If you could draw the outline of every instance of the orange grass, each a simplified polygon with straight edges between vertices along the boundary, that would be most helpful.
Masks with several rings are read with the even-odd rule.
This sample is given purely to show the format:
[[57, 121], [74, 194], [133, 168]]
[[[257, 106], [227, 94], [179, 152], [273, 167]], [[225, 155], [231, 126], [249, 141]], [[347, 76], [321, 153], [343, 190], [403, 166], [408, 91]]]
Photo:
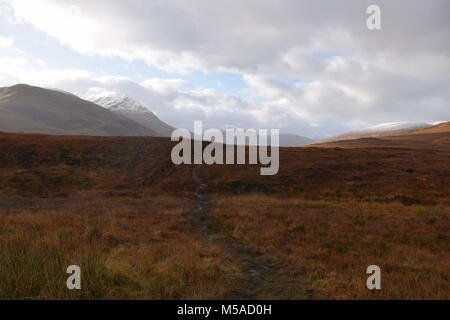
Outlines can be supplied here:
[[[164, 196], [145, 199], [71, 199], [54, 206], [48, 206], [44, 203], [37, 202], [25, 208], [11, 209], [0, 215], [0, 299], [213, 299], [226, 298], [236, 287], [241, 276], [240, 271], [222, 251], [188, 230], [183, 215], [190, 207], [190, 200]], [[79, 265], [82, 270], [82, 291], [69, 291], [66, 287], [66, 270], [69, 265]]]
[[[201, 166], [198, 174], [206, 184], [206, 195], [214, 201], [208, 222], [216, 237], [263, 254], [262, 261], [273, 260], [281, 270], [270, 273], [276, 277], [255, 286], [239, 258], [228, 251], [221, 243], [193, 230], [187, 214], [195, 207], [194, 183], [190, 166], [174, 166], [169, 159], [173, 142], [162, 138], [135, 138], [59, 137], [0, 133], [0, 299], [233, 299], [254, 288], [269, 287], [279, 280], [309, 286], [298, 290], [323, 299], [450, 299], [450, 239], [450, 172], [449, 151], [394, 149], [313, 149], [287, 148], [280, 151], [280, 174], [272, 177], [262, 177], [258, 166]], [[374, 263], [382, 268], [382, 291], [370, 293], [366, 287], [366, 268]], [[76, 264], [82, 268], [82, 291], [67, 291], [67, 266]], [[277, 299], [276, 289], [269, 295]]]
[[[398, 202], [383, 204], [354, 201], [311, 201], [299, 199], [282, 199], [259, 195], [217, 198], [217, 207], [214, 211], [214, 224], [220, 227], [223, 232], [252, 248], [258, 250], [283, 262], [292, 272], [293, 277], [313, 279], [312, 289], [320, 299], [450, 299], [450, 208], [443, 206], [424, 207], [420, 205], [406, 206]], [[366, 286], [366, 268], [371, 265], [379, 265], [382, 270], [382, 291], [370, 292]]]

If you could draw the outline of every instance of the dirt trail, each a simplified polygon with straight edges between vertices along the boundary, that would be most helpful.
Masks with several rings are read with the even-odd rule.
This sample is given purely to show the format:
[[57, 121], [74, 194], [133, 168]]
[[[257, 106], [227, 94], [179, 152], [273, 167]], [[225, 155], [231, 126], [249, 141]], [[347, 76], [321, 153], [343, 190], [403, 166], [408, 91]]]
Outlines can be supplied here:
[[245, 274], [245, 279], [239, 291], [235, 293], [231, 299], [241, 299], [245, 300], [262, 299], [303, 299], [312, 298], [311, 294], [306, 288], [306, 282], [298, 280], [290, 274], [274, 261], [260, 253], [250, 249], [230, 238], [223, 235], [215, 228], [211, 216], [213, 206], [206, 193], [206, 182], [199, 176], [199, 169], [197, 166], [192, 169], [192, 175], [195, 187], [196, 204], [194, 208], [187, 216], [193, 231], [202, 235], [209, 241], [220, 247], [226, 252], [231, 255], [232, 259], [241, 266]]

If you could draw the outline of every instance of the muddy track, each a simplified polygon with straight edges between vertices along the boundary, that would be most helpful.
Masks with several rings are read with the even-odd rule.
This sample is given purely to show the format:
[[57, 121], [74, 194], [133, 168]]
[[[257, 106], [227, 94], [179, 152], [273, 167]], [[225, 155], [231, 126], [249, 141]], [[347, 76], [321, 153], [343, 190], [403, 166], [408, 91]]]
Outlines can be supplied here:
[[195, 188], [196, 203], [194, 209], [186, 216], [189, 222], [193, 231], [204, 236], [207, 240], [220, 247], [231, 256], [232, 260], [240, 265], [245, 275], [245, 279], [242, 283], [239, 292], [235, 292], [231, 298], [232, 299], [252, 300], [257, 299], [302, 299], [313, 298], [307, 290], [306, 282], [297, 280], [288, 271], [283, 269], [280, 265], [268, 257], [260, 253], [250, 249], [230, 238], [223, 235], [214, 227], [214, 223], [211, 214], [213, 206], [206, 193], [206, 182], [199, 176], [199, 166], [194, 166], [192, 170], [192, 176]]

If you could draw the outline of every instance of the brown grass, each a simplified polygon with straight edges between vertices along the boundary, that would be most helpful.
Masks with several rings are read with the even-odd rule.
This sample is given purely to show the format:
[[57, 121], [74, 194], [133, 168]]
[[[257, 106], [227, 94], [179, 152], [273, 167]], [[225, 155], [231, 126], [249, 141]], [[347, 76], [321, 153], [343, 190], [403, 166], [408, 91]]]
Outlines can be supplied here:
[[[139, 200], [131, 199], [71, 199], [53, 206], [38, 202], [25, 208], [10, 209], [0, 215], [0, 299], [192, 299], [225, 298], [235, 288], [240, 277], [240, 270], [230, 262], [228, 256], [200, 237], [194, 235], [187, 229], [183, 215], [190, 207], [190, 200], [164, 196]], [[69, 291], [66, 287], [66, 270], [69, 265], [79, 265], [82, 269], [82, 291]]]
[[[217, 198], [217, 206], [213, 214], [215, 225], [220, 227], [223, 232], [252, 248], [283, 261], [292, 272], [293, 277], [305, 277], [313, 279], [312, 289], [320, 299], [450, 299], [450, 262], [448, 254], [450, 250], [450, 209], [444, 206], [425, 207], [420, 205], [406, 206], [398, 202], [383, 204], [354, 201], [309, 201], [301, 199], [282, 199], [259, 195], [248, 195], [229, 198]], [[379, 265], [382, 269], [383, 290], [371, 293], [366, 287], [366, 268], [371, 265]]]
[[[189, 166], [174, 166], [170, 160], [171, 142], [166, 139], [140, 138], [57, 137], [34, 135], [0, 134], [0, 299], [231, 299], [242, 296], [240, 292], [264, 287], [271, 298], [279, 298], [277, 289], [269, 293], [273, 283], [298, 283], [309, 288], [298, 288], [313, 298], [330, 299], [449, 299], [450, 242], [449, 238], [450, 176], [449, 151], [386, 149], [281, 149], [281, 172], [275, 177], [261, 177], [257, 166], [202, 166], [198, 173], [206, 183], [206, 192], [215, 205], [207, 222], [218, 241], [213, 241], [205, 234], [194, 232], [187, 216], [195, 205], [195, 187]], [[231, 244], [262, 254], [261, 261], [274, 261], [276, 268], [255, 285], [245, 269], [246, 264], [226, 249]], [[383, 289], [379, 292], [369, 292], [366, 287], [366, 267], [373, 264], [381, 265], [383, 275]], [[71, 292], [66, 289], [67, 267], [74, 264], [82, 267], [83, 291]]]

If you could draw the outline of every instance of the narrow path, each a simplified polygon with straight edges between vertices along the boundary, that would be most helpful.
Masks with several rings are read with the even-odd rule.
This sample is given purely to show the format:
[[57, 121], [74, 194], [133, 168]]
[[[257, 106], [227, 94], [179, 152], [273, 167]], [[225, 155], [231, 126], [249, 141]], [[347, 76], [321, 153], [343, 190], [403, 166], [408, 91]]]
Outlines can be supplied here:
[[306, 293], [305, 284], [298, 281], [285, 270], [269, 258], [238, 243], [233, 239], [225, 237], [218, 231], [214, 228], [211, 214], [213, 206], [205, 191], [207, 185], [203, 179], [199, 176], [198, 167], [194, 166], [192, 171], [192, 175], [195, 187], [196, 204], [194, 208], [187, 216], [193, 231], [204, 236], [209, 241], [220, 247], [226, 252], [231, 255], [232, 259], [241, 265], [245, 275], [245, 280], [239, 290], [232, 299], [252, 300], [255, 299], [302, 299], [311, 298], [310, 294]]

